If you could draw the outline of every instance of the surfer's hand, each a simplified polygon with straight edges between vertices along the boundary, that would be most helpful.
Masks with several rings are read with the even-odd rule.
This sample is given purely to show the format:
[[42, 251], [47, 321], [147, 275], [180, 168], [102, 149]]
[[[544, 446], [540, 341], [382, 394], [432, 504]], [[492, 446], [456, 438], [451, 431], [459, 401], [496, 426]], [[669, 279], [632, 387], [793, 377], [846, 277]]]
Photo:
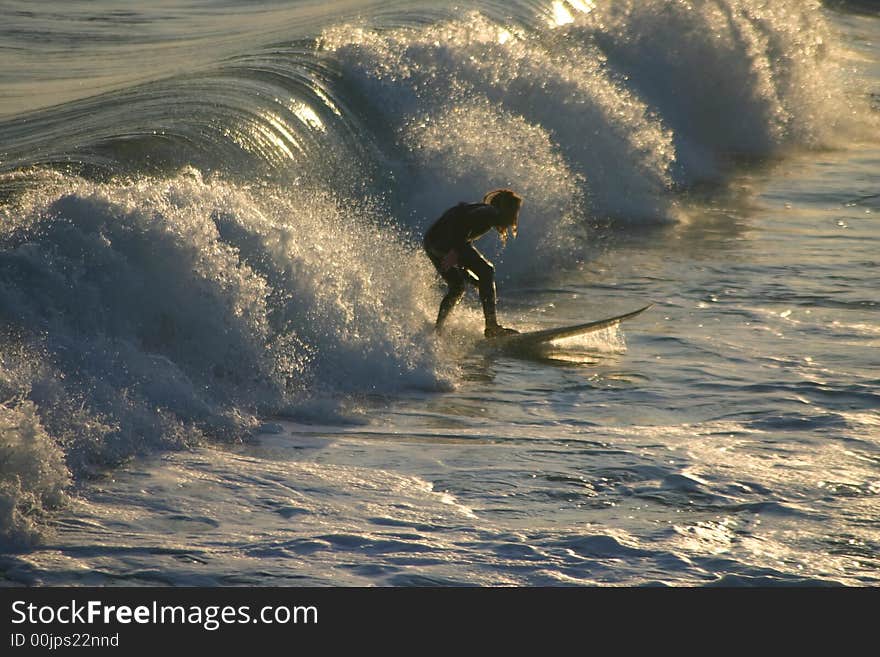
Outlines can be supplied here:
[[441, 272], [445, 272], [454, 267], [458, 264], [458, 255], [456, 250], [452, 249], [445, 255], [440, 264], [441, 266]]

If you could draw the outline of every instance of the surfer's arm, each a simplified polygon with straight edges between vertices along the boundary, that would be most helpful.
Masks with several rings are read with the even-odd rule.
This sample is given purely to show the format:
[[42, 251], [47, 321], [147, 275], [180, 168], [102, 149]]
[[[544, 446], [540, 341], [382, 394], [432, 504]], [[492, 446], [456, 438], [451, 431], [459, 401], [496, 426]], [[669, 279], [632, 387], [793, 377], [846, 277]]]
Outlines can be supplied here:
[[494, 207], [487, 205], [479, 205], [460, 215], [454, 220], [443, 218], [430, 229], [426, 238], [432, 249], [437, 255], [444, 254], [439, 263], [439, 268], [442, 274], [452, 268], [460, 265], [461, 254], [470, 246], [472, 242], [486, 234], [498, 221], [498, 212]]
[[460, 255], [466, 248], [473, 248], [471, 243], [486, 234], [499, 221], [499, 213], [493, 206], [483, 205], [472, 210], [465, 216], [463, 221], [459, 224], [456, 239], [440, 263], [441, 272], [445, 272], [453, 267], [460, 266]]
[[471, 242], [477, 240], [488, 232], [495, 226], [500, 223], [500, 214], [497, 209], [489, 205], [481, 205], [470, 212], [467, 217], [467, 231], [466, 241]]

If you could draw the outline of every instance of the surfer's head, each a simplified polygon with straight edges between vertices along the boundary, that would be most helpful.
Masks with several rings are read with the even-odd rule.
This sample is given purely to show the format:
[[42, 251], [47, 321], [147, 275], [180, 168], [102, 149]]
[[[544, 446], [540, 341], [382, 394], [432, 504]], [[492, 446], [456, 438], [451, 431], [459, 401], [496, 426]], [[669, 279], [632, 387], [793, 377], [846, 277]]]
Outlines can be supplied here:
[[508, 236], [516, 237], [517, 233], [517, 227], [518, 215], [523, 202], [523, 199], [510, 189], [496, 189], [487, 193], [483, 199], [484, 203], [491, 205], [497, 209], [501, 215], [502, 223], [495, 226], [501, 238], [502, 243], [506, 243]]

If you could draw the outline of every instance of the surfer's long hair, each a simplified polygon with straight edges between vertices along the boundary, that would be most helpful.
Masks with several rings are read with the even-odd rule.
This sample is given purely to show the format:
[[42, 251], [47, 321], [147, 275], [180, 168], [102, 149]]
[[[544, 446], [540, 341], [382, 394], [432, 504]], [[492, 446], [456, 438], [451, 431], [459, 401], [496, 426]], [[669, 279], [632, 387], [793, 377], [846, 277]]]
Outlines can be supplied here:
[[500, 211], [506, 223], [495, 227], [502, 241], [502, 245], [506, 245], [507, 240], [509, 236], [516, 237], [517, 231], [518, 214], [523, 203], [523, 199], [510, 189], [502, 188], [490, 191], [483, 197], [483, 203], [491, 205]]

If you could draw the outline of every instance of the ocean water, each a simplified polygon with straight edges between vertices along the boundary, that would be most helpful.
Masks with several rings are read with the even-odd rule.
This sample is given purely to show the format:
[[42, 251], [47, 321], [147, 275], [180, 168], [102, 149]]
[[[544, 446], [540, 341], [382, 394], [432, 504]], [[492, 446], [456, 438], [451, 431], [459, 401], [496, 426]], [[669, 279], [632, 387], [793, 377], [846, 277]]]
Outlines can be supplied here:
[[[522, 0], [507, 2], [150, 0], [141, 2], [3, 2], [0, 13], [0, 579], [3, 585], [705, 585], [880, 584], [880, 120], [880, 14], [873, 3], [787, 0]], [[504, 249], [489, 235], [477, 245], [497, 264], [502, 322], [525, 330], [592, 320], [655, 303], [636, 320], [524, 357], [485, 348], [478, 300], [470, 294], [441, 339], [430, 331], [443, 290], [419, 246], [421, 233], [446, 207], [501, 185], [524, 195], [519, 237]]]

